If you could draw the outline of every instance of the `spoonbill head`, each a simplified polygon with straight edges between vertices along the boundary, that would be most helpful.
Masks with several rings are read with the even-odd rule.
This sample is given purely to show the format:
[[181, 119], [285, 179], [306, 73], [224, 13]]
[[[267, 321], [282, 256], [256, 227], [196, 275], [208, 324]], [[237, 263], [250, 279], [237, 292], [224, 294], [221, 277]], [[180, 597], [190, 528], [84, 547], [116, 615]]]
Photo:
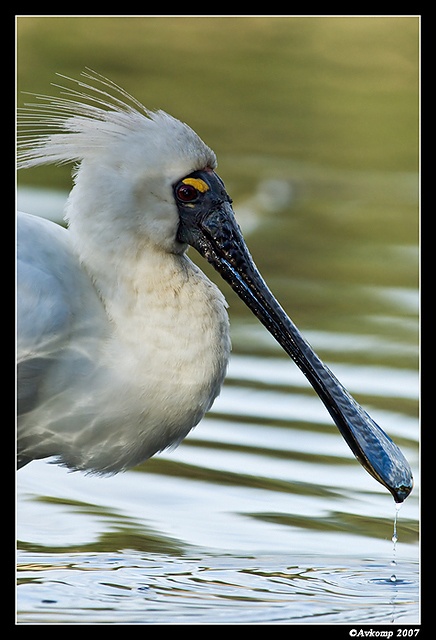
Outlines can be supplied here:
[[36, 458], [52, 456], [69, 468], [110, 474], [131, 467], [166, 447], [179, 443], [210, 408], [223, 383], [230, 350], [229, 328], [224, 296], [186, 256], [187, 246], [192, 246], [218, 271], [296, 363], [312, 385], [361, 465], [391, 492], [396, 502], [402, 502], [413, 488], [412, 472], [401, 451], [350, 395], [312, 349], [272, 295], [255, 266], [235, 218], [223, 181], [216, 173], [216, 157], [191, 128], [163, 112], [152, 113], [115, 84], [98, 74], [86, 72], [82, 75], [93, 84], [77, 81], [79, 89], [68, 89], [66, 98], [40, 97], [41, 103], [24, 109], [25, 124], [39, 129], [25, 137], [21, 147], [20, 166], [25, 168], [48, 163], [79, 162], [65, 211], [68, 229], [25, 215], [19, 217], [18, 325], [19, 405], [18, 449], [20, 466]]

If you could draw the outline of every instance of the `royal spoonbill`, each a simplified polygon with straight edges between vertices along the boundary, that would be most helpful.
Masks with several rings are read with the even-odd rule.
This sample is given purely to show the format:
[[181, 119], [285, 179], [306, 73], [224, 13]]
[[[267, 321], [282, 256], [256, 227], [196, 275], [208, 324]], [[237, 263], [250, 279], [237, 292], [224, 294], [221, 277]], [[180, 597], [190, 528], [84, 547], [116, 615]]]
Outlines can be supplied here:
[[71, 469], [106, 474], [128, 469], [169, 446], [179, 443], [209, 410], [223, 384], [230, 350], [229, 327], [225, 298], [185, 253], [190, 244], [216, 269], [276, 339], [309, 380], [359, 462], [402, 503], [414, 485], [411, 470], [401, 451], [351, 396], [311, 348], [269, 290], [253, 262], [234, 215], [223, 181], [216, 173], [216, 156], [190, 127], [162, 111], [151, 112], [109, 79], [87, 70], [71, 89], [64, 89], [60, 97], [37, 96], [40, 102], [23, 109], [22, 119], [28, 131], [20, 145], [19, 166], [23, 168], [52, 163], [76, 162], [73, 187], [64, 210], [68, 229], [41, 218], [23, 214], [18, 215], [18, 466], [22, 466], [34, 459], [52, 457]]

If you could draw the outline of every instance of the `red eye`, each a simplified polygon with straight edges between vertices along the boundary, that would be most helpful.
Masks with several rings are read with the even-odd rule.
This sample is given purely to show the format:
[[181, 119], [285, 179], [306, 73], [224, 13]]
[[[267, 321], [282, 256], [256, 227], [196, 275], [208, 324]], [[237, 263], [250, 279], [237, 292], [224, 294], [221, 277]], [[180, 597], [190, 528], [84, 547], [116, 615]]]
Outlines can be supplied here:
[[187, 184], [181, 184], [177, 189], [177, 196], [181, 201], [185, 202], [189, 202], [197, 198], [198, 194], [197, 190], [194, 186]]

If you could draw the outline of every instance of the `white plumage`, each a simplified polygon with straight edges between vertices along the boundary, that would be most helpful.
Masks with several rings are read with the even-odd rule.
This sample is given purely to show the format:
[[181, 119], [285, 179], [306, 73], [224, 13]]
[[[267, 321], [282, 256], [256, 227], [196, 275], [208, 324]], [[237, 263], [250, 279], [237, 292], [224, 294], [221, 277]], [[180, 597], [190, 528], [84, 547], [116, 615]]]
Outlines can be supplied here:
[[140, 112], [90, 86], [106, 109], [55, 97], [31, 112], [29, 121], [65, 131], [25, 139], [19, 165], [25, 167], [51, 162], [81, 161], [65, 210], [69, 230], [37, 217], [18, 215], [18, 347], [20, 416], [18, 435], [20, 462], [53, 455], [71, 468], [100, 472], [114, 472], [131, 467], [169, 445], [180, 442], [209, 409], [223, 382], [230, 349], [228, 318], [223, 295], [185, 255], [186, 245], [176, 241], [178, 214], [172, 190], [172, 183], [193, 171], [216, 165], [215, 155], [189, 127], [164, 113]]

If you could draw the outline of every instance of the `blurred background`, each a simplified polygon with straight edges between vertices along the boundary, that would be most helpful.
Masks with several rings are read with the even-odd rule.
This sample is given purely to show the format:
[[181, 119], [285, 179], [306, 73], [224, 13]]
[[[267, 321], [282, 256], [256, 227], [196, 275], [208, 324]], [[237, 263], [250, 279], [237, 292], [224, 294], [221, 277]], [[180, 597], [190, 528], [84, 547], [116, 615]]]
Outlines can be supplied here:
[[[58, 95], [60, 90], [49, 83], [72, 86], [56, 72], [77, 79], [86, 66], [116, 82], [150, 109], [162, 109], [190, 125], [218, 155], [218, 173], [224, 181], [255, 262], [283, 307], [335, 374], [403, 450], [412, 465], [417, 486], [400, 513], [399, 538], [405, 556], [416, 562], [418, 526], [418, 370], [419, 18], [412, 17], [17, 17], [17, 75], [19, 107], [36, 99], [21, 92]], [[55, 554], [88, 550], [90, 537], [93, 551], [133, 549], [140, 553], [193, 546], [226, 550], [321, 551], [324, 559], [339, 549], [373, 558], [391, 548], [393, 509], [391, 496], [359, 467], [306, 380], [234, 294], [192, 250], [189, 255], [221, 287], [230, 305], [233, 355], [223, 392], [206, 418], [176, 451], [166, 452], [127, 474], [108, 480], [86, 478], [43, 463], [33, 463], [19, 473], [19, 546], [24, 554]], [[19, 172], [19, 209], [62, 220], [62, 208], [71, 187], [71, 166], [47, 167]], [[129, 507], [122, 499], [139, 470], [144, 491]], [[36, 612], [37, 595], [30, 589], [25, 598], [27, 610]], [[183, 513], [171, 502], [184, 481]], [[79, 513], [88, 523], [80, 535], [72, 534]], [[25, 585], [33, 584], [34, 577], [25, 562]], [[418, 596], [408, 593], [405, 617]], [[95, 521], [95, 504], [106, 514]], [[50, 527], [51, 517], [56, 523], [56, 535]], [[217, 499], [216, 484], [225, 503]]]
[[[258, 195], [261, 203], [248, 203], [257, 220], [247, 219], [251, 250], [263, 270], [280, 281], [281, 276], [322, 281], [334, 279], [345, 285], [356, 283], [417, 287], [417, 270], [409, 267], [393, 247], [416, 248], [418, 236], [417, 196], [418, 146], [418, 19], [404, 17], [238, 18], [18, 17], [18, 105], [33, 99], [21, 91], [46, 94], [60, 91], [49, 83], [69, 84], [55, 73], [77, 78], [86, 65], [113, 80], [151, 109], [161, 108], [190, 125], [217, 152], [220, 173], [237, 205]], [[40, 168], [19, 173], [20, 184], [71, 189], [71, 166]], [[288, 284], [277, 283], [282, 301], [291, 303], [291, 312], [298, 315], [301, 304], [304, 324], [319, 316], [323, 296], [313, 292], [311, 306], [301, 302], [303, 291], [292, 297], [287, 294]], [[329, 315], [343, 316], [344, 292], [329, 292]], [[264, 194], [258, 194], [259, 187], [267, 187]]]

